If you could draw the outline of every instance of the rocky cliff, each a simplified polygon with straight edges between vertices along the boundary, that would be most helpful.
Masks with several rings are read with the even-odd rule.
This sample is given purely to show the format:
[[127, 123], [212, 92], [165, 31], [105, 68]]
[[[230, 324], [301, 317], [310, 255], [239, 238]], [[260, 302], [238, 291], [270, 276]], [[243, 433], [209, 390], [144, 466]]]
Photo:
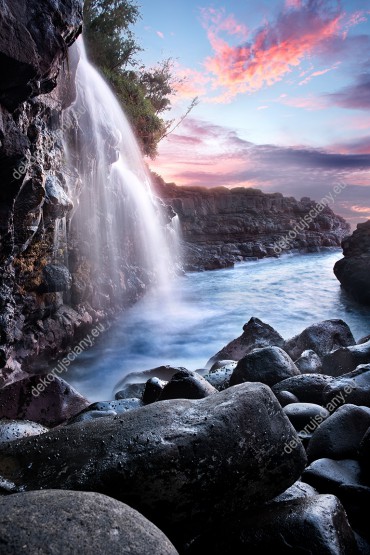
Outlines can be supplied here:
[[334, 272], [344, 289], [354, 298], [358, 301], [365, 304], [370, 304], [370, 219], [367, 222], [358, 224], [356, 229], [352, 235], [343, 240], [342, 245], [344, 258], [335, 263]]
[[63, 161], [63, 148], [60, 131], [62, 111], [73, 100], [73, 92], [66, 94], [68, 86], [73, 81], [73, 73], [64, 62], [68, 48], [80, 34], [82, 25], [82, 0], [35, 0], [27, 2], [20, 0], [2, 0], [0, 12], [0, 141], [0, 352], [1, 381], [5, 383], [20, 372], [20, 362], [26, 366], [39, 353], [44, 352], [47, 357], [53, 355], [72, 337], [76, 326], [86, 319], [81, 313], [76, 323], [64, 308], [62, 291], [67, 287], [64, 279], [59, 277], [59, 284], [49, 289], [48, 284], [52, 279], [52, 256], [55, 221], [61, 211], [71, 209], [71, 202], [64, 196], [65, 179], [61, 172]]
[[[86, 254], [92, 248], [93, 238], [80, 236], [71, 223], [71, 216], [80, 204], [81, 193], [86, 185], [77, 173], [78, 160], [73, 159], [74, 168], [70, 165], [65, 146], [67, 135], [79, 141], [80, 123], [87, 113], [75, 113], [76, 86], [75, 81], [78, 58], [77, 49], [71, 48], [82, 30], [82, 0], [0, 0], [0, 318], [0, 386], [22, 377], [25, 372], [40, 372], [81, 340], [96, 324], [109, 320], [115, 312], [137, 300], [153, 279], [141, 264], [140, 254], [130, 235], [125, 244], [125, 259], [118, 267], [120, 280], [119, 303], [113, 293], [106, 262], [101, 259], [98, 268], [90, 263]], [[135, 211], [131, 210], [131, 218], [125, 227], [136, 231]], [[105, 141], [112, 151], [112, 163], [118, 158], [108, 136]]]
[[330, 198], [325, 201], [316, 202], [306, 197], [299, 201], [291, 197], [284, 197], [281, 193], [266, 194], [257, 189], [247, 188], [228, 189], [223, 187], [209, 189], [189, 187], [179, 187], [173, 184], [167, 184], [157, 176], [156, 185], [158, 194], [167, 203], [171, 204], [178, 215], [181, 227], [184, 244], [185, 264], [187, 270], [214, 269], [233, 265], [237, 261], [274, 256], [291, 251], [313, 252], [323, 247], [337, 247], [349, 232], [349, 226], [342, 217], [335, 215], [329, 206]]

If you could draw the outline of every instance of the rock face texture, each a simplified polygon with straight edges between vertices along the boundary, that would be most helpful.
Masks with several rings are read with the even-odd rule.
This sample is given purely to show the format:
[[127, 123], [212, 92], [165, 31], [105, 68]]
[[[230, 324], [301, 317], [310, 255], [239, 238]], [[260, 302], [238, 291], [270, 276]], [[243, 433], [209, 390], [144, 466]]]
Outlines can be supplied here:
[[145, 553], [156, 555], [177, 555], [177, 551], [162, 532], [135, 510], [120, 502], [100, 494], [89, 492], [83, 492], [46, 490], [39, 492], [19, 493], [1, 500], [0, 521], [1, 526], [0, 539], [3, 554], [16, 555], [22, 552], [43, 554], [51, 553], [58, 555], [72, 555], [76, 553], [119, 553], [123, 555], [139, 555]]
[[[2, 76], [0, 87], [0, 352], [0, 367], [3, 375], [17, 374], [19, 366], [14, 360], [27, 362], [42, 350], [49, 355], [57, 352], [73, 336], [75, 328], [85, 325], [92, 319], [84, 312], [74, 312], [74, 322], [64, 309], [63, 293], [68, 287], [70, 277], [66, 268], [53, 269], [53, 241], [56, 228], [56, 218], [60, 218], [71, 210], [73, 203], [65, 194], [65, 179], [62, 174], [63, 152], [60, 129], [63, 109], [73, 100], [73, 90], [68, 96], [66, 84], [72, 82], [73, 70], [63, 65], [69, 47], [80, 34], [82, 25], [82, 0], [33, 0], [26, 2], [19, 0], [3, 0], [1, 4], [0, 23], [0, 69]], [[58, 73], [64, 86], [57, 85]]]
[[358, 224], [356, 229], [351, 236], [344, 239], [342, 245], [344, 258], [338, 261], [334, 267], [334, 272], [343, 287], [353, 298], [362, 303], [370, 305], [370, 219], [367, 222]]
[[[299, 201], [291, 197], [284, 197], [281, 193], [266, 194], [257, 189], [247, 188], [235, 188], [230, 190], [223, 187], [209, 189], [189, 187], [178, 187], [173, 184], [167, 184], [157, 177], [156, 186], [159, 196], [167, 203], [171, 204], [179, 217], [184, 243], [186, 266], [187, 270], [214, 269], [233, 265], [237, 261], [273, 256], [294, 250], [305, 252], [316, 251], [321, 247], [340, 246], [341, 241], [349, 232], [349, 226], [344, 219], [337, 215], [327, 206], [310, 222], [306, 224], [304, 218], [318, 203], [308, 198], [303, 198]], [[287, 238], [286, 246], [280, 248], [279, 243]]]
[[[273, 498], [293, 484], [299, 477], [306, 463], [304, 451], [292, 426], [269, 388], [261, 384], [242, 384], [199, 400], [178, 399], [162, 401], [116, 416], [78, 423], [31, 438], [11, 442], [0, 447], [0, 476], [23, 490], [46, 489], [50, 488], [101, 492], [124, 502], [136, 509], [167, 533], [172, 541], [174, 536], [186, 534], [199, 531], [207, 524], [243, 509]], [[295, 446], [288, 455], [284, 450], [284, 446], [291, 441]], [[45, 460], [45, 449], [49, 456]]]
[[[88, 117], [86, 110], [78, 113], [75, 105], [69, 110], [76, 98], [76, 74], [79, 58], [76, 47], [72, 48], [82, 29], [82, 0], [1, 0], [0, 5], [0, 71], [2, 76], [0, 88], [0, 386], [25, 377], [23, 370], [29, 373], [42, 371], [88, 334], [94, 324], [106, 321], [118, 310], [135, 302], [155, 278], [143, 265], [141, 253], [130, 236], [125, 238], [125, 259], [119, 267], [119, 295], [114, 291], [105, 262], [100, 259], [97, 266], [90, 261], [88, 255], [94, 242], [91, 232], [84, 240], [73, 227], [75, 213], [85, 190], [89, 188], [74, 168], [78, 168], [77, 156], [73, 158], [73, 169], [69, 165], [65, 147], [67, 135], [80, 139], [82, 121]], [[126, 227], [137, 232], [137, 212], [132, 209], [130, 222], [125, 221]], [[116, 159], [115, 144], [105, 137], [110, 149], [113, 163]], [[100, 235], [104, 237], [104, 229], [99, 229]], [[107, 222], [111, 215], [103, 214]]]

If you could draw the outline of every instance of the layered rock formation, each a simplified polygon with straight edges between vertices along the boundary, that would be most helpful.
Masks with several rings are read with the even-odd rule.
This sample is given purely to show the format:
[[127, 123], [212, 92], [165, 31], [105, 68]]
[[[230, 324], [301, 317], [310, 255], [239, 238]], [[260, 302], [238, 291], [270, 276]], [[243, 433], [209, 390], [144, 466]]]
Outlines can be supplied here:
[[334, 267], [334, 272], [344, 289], [354, 298], [358, 301], [365, 304], [370, 304], [370, 219], [367, 222], [358, 224], [356, 229], [351, 236], [344, 239], [342, 245], [344, 258], [338, 261]]
[[[1, 7], [0, 22], [0, 69], [2, 76], [0, 88], [0, 353], [1, 383], [5, 383], [20, 370], [17, 360], [29, 360], [42, 351], [49, 355], [54, 354], [73, 336], [75, 327], [89, 320], [84, 314], [79, 314], [76, 323], [64, 309], [62, 292], [68, 287], [69, 275], [58, 276], [52, 289], [47, 286], [53, 275], [52, 261], [55, 220], [72, 208], [72, 202], [65, 194], [66, 182], [61, 170], [64, 155], [60, 129], [62, 111], [73, 99], [73, 89], [66, 95], [67, 85], [73, 81], [73, 72], [63, 65], [69, 47], [80, 34], [82, 25], [82, 0], [46, 0], [26, 2], [19, 0], [4, 0]], [[57, 86], [57, 79], [60, 72], [62, 86]]]
[[179, 187], [173, 184], [167, 184], [157, 176], [156, 185], [158, 194], [166, 202], [172, 205], [179, 217], [184, 243], [186, 270], [214, 269], [233, 265], [237, 261], [274, 256], [291, 251], [315, 252], [321, 247], [338, 247], [341, 241], [349, 232], [349, 226], [342, 217], [335, 215], [327, 204], [318, 210], [318, 203], [306, 197], [298, 201], [292, 197], [284, 197], [281, 193], [266, 194], [257, 189], [247, 188], [228, 189], [223, 187], [209, 189], [190, 187]]
[[[103, 258], [92, 264], [88, 254], [94, 246], [94, 235], [87, 233], [84, 238], [73, 226], [72, 216], [80, 205], [84, 190], [93, 186], [82, 181], [76, 169], [79, 165], [75, 155], [71, 164], [65, 148], [67, 134], [81, 144], [81, 122], [88, 117], [85, 109], [78, 113], [75, 108], [66, 111], [76, 100], [75, 78], [78, 61], [77, 49], [69, 49], [82, 30], [82, 0], [2, 0], [0, 14], [0, 71], [2, 76], [0, 87], [0, 387], [24, 376], [23, 369], [30, 373], [42, 370], [87, 335], [95, 323], [108, 321], [118, 310], [135, 302], [155, 278], [143, 265], [142, 258], [133, 236], [138, 235], [137, 211], [129, 208], [130, 220], [124, 222], [123, 229], [132, 231], [123, 239], [125, 259], [117, 262], [120, 290], [115, 292], [109, 272], [109, 265]], [[117, 159], [116, 143], [107, 136], [105, 142], [111, 153], [112, 163]], [[104, 212], [104, 202], [97, 195], [96, 204], [108, 226], [111, 215]], [[105, 229], [100, 228], [100, 236], [105, 237]], [[86, 228], [90, 224], [86, 216]]]

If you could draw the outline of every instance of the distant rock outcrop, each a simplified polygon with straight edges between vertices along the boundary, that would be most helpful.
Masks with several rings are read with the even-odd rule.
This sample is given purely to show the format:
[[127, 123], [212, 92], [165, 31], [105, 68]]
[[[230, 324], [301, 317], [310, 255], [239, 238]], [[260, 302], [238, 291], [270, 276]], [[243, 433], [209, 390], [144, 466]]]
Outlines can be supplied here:
[[219, 187], [210, 189], [195, 187], [178, 186], [166, 183], [157, 176], [156, 183], [157, 193], [166, 203], [170, 204], [179, 216], [184, 243], [186, 270], [215, 269], [230, 266], [239, 261], [274, 256], [291, 251], [314, 252], [323, 247], [337, 247], [349, 232], [349, 226], [343, 218], [336, 215], [326, 204], [317, 211], [318, 203], [306, 197], [299, 201], [291, 197], [285, 197], [279, 193], [266, 194], [255, 188], [233, 188]]
[[356, 229], [351, 236], [344, 239], [342, 243], [344, 258], [338, 261], [334, 267], [334, 272], [344, 289], [354, 298], [358, 301], [365, 304], [370, 304], [370, 219], [367, 222], [358, 224]]

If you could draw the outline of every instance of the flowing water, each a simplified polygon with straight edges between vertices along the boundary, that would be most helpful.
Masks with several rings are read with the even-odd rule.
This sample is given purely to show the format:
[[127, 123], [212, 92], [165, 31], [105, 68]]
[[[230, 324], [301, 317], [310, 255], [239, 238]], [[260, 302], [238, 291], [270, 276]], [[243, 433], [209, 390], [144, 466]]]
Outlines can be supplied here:
[[208, 359], [227, 343], [241, 334], [243, 325], [253, 316], [271, 325], [285, 338], [291, 337], [313, 323], [327, 319], [342, 318], [348, 323], [357, 340], [370, 333], [370, 308], [365, 308], [350, 300], [340, 287], [339, 283], [333, 274], [333, 265], [341, 256], [341, 251], [334, 250], [313, 254], [297, 255], [238, 264], [235, 268], [210, 272], [192, 273], [178, 278], [173, 282], [171, 294], [166, 291], [153, 292], [123, 314], [107, 333], [100, 337], [94, 347], [80, 355], [74, 364], [63, 377], [92, 401], [112, 399], [117, 384], [130, 372], [148, 369], [164, 364], [187, 367], [194, 370], [204, 367]]
[[76, 77], [77, 99], [65, 115], [64, 128], [66, 132], [65, 148], [67, 161], [67, 170], [73, 183], [72, 191], [80, 190], [78, 198], [74, 200], [74, 209], [71, 215], [69, 229], [72, 240], [87, 261], [102, 296], [107, 292], [119, 301], [130, 279], [129, 268], [140, 268], [141, 273], [154, 277], [163, 288], [167, 282], [172, 264], [170, 251], [161, 212], [152, 195], [150, 179], [137, 142], [126, 117], [114, 94], [104, 80], [87, 59], [81, 37], [73, 48], [77, 48], [79, 60]]

